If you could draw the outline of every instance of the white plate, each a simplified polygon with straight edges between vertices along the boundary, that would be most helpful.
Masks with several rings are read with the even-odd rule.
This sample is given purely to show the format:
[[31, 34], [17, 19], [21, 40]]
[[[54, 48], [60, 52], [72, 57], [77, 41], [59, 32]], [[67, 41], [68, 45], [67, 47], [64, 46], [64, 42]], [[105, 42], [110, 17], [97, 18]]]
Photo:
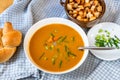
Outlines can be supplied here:
[[[110, 22], [103, 22], [105, 23], [100, 23], [92, 27], [88, 32], [88, 34], [87, 34], [90, 46], [96, 46], [94, 45], [95, 43], [95, 37], [97, 34], [99, 29], [101, 29], [106, 30], [110, 32], [110, 36], [114, 36], [115, 34], [119, 39], [120, 37], [120, 26], [117, 24]], [[90, 50], [92, 54], [99, 58], [103, 60], [115, 60], [120, 58], [120, 49], [116, 49], [114, 50], [106, 50], [108, 51], [104, 50], [100, 51], [99, 49], [99, 51], [95, 50]]]

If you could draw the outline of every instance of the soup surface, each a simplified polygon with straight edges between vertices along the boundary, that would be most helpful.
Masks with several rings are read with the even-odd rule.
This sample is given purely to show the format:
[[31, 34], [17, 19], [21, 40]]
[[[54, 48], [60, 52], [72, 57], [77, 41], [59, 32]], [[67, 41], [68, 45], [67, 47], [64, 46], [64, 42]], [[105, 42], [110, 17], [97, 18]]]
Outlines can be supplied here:
[[78, 32], [77, 32], [73, 29], [66, 25], [60, 24], [49, 24], [51, 25], [47, 25], [36, 31], [34, 35], [32, 37], [30, 41], [29, 47], [30, 55], [32, 59], [35, 63], [35, 64], [43, 69], [50, 71], [57, 72], [67, 70], [71, 68], [77, 64], [81, 59], [84, 53], [84, 51], [79, 51], [78, 48], [80, 46], [84, 46], [84, 43], [81, 36], [80, 36]]

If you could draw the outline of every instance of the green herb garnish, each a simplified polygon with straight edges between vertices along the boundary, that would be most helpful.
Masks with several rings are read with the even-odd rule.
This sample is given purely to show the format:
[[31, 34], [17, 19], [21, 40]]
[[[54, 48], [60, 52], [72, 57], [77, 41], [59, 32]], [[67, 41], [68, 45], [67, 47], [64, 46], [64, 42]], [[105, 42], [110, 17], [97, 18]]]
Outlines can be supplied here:
[[98, 33], [104, 32], [103, 31], [103, 29], [99, 29]]
[[110, 34], [110, 32], [106, 30], [105, 31], [109, 36]]
[[41, 56], [40, 55], [39, 60], [45, 55], [44, 51]]
[[61, 68], [63, 61], [61, 59], [59, 63], [59, 68]]
[[74, 42], [75, 41], [75, 37], [73, 37], [70, 39]]
[[54, 47], [54, 45], [51, 45], [49, 48], [51, 51]]
[[55, 62], [56, 60], [53, 56], [52, 60], [52, 64], [55, 65]]
[[71, 52], [68, 52], [69, 57], [70, 55], [76, 57], [76, 55]]
[[59, 38], [57, 42], [58, 43], [64, 42], [67, 37], [68, 36], [63, 36], [59, 37]]
[[60, 53], [60, 49], [58, 48], [56, 49], [58, 53]]
[[[115, 35], [114, 37], [110, 37], [110, 32], [106, 30], [104, 31], [99, 30], [98, 33], [95, 38], [95, 45], [98, 47], [116, 47], [118, 49], [120, 48], [119, 44], [120, 46], [120, 39]], [[100, 34], [103, 32], [105, 32], [105, 34]]]
[[120, 39], [115, 35], [114, 36], [120, 43]]
[[64, 48], [67, 53], [69, 49], [65, 44]]
[[55, 36], [52, 32], [50, 35], [54, 38]]
[[68, 47], [65, 45], [64, 47], [65, 49], [65, 53], [66, 51], [68, 58], [70, 55], [76, 57], [76, 55], [70, 51]]
[[64, 36], [61, 41], [61, 42], [65, 41], [65, 40], [67, 37], [68, 36]]
[[46, 57], [44, 57], [44, 60], [48, 60], [48, 58]]
[[60, 43], [63, 37], [64, 36], [60, 36], [57, 41], [57, 43]]
[[45, 49], [48, 50], [49, 49], [48, 46], [45, 46]]

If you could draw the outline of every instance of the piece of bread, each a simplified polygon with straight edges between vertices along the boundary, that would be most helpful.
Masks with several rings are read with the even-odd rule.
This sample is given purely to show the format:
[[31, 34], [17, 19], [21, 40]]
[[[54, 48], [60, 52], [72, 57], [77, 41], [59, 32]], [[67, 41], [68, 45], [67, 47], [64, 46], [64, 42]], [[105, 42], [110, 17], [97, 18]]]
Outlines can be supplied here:
[[0, 28], [0, 48], [4, 47], [3, 46], [2, 41], [2, 28]]
[[12, 57], [16, 50], [16, 47], [3, 47], [5, 48], [1, 48], [0, 51], [0, 63], [6, 62], [7, 61]]
[[21, 32], [17, 30], [14, 30], [11, 23], [10, 22], [6, 22], [3, 29], [3, 34], [2, 38], [3, 46], [10, 46], [14, 47], [12, 46], [16, 47], [14, 46], [19, 46], [21, 42], [22, 36]]
[[0, 29], [0, 63], [6, 62], [7, 61], [12, 57], [16, 50], [16, 47], [20, 45], [22, 38], [22, 33], [20, 31], [16, 30], [14, 30], [11, 23], [10, 22], [6, 22], [3, 29]]
[[10, 6], [12, 5], [14, 0], [0, 0], [0, 13], [1, 13], [5, 10]]

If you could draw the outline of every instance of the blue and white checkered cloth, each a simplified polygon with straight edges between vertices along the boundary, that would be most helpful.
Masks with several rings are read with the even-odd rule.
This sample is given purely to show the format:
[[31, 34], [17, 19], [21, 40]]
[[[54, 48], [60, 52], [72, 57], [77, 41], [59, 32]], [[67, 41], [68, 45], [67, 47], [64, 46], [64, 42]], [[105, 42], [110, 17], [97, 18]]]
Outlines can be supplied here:
[[[30, 64], [26, 58], [25, 55], [23, 48], [23, 44], [21, 44], [20, 48], [19, 46], [15, 54], [8, 62], [1, 64], [0, 65], [0, 80], [15, 80], [19, 79], [20, 80], [25, 80], [22, 78], [26, 78], [26, 80], [29, 80], [31, 77], [33, 80], [37, 79], [44, 80], [120, 80], [120, 60], [113, 61], [107, 62], [109, 61], [102, 61], [95, 57], [90, 53], [87, 59], [82, 66], [77, 69], [74, 71], [67, 74], [61, 75], [55, 75], [49, 74], [42, 72], [39, 71]], [[66, 15], [63, 7], [60, 5], [59, 0], [15, 0], [12, 6], [11, 6], [7, 9], [1, 14], [0, 15], [0, 26], [2, 27], [5, 22], [8, 21], [12, 22], [14, 27], [19, 30], [23, 33], [23, 40], [27, 31], [33, 24], [42, 19], [50, 17], [61, 17], [66, 18]], [[101, 21], [101, 22], [110, 21], [120, 24], [120, 13], [119, 15], [120, 9], [120, 0], [105, 0], [107, 6], [106, 7], [107, 9], [105, 14]]]

